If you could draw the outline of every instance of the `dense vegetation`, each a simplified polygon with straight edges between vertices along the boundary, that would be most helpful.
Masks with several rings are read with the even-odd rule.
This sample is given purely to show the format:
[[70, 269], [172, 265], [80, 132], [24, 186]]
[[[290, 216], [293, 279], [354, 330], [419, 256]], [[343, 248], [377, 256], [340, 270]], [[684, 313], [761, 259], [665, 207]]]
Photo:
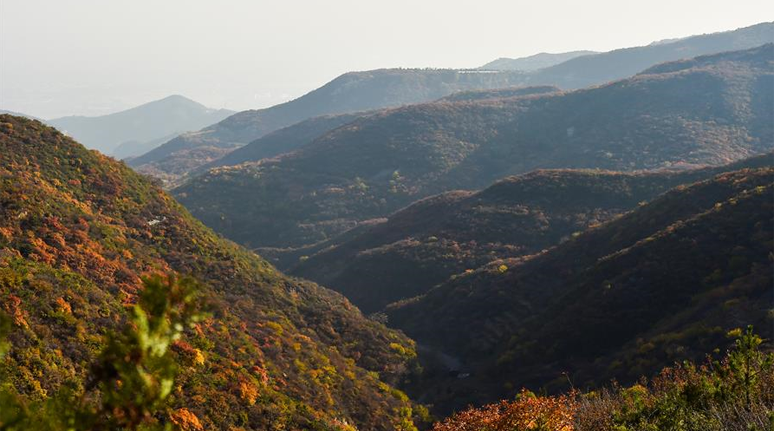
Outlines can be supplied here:
[[[181, 364], [176, 363], [172, 347], [184, 343], [181, 338], [185, 330], [192, 329], [204, 317], [197, 299], [200, 289], [192, 278], [178, 280], [171, 275], [165, 279], [159, 276], [144, 279], [144, 286], [129, 314], [127, 322], [120, 332], [109, 333], [103, 349], [93, 368], [84, 388], [74, 388], [64, 385], [44, 399], [20, 395], [14, 385], [5, 382], [5, 374], [0, 372], [0, 429], [11, 431], [35, 429], [41, 431], [48, 431], [117, 429], [129, 431], [140, 430], [170, 430], [170, 425], [179, 430], [203, 430], [201, 423], [195, 415], [183, 408], [173, 411], [165, 408], [166, 402], [172, 393], [175, 379]], [[0, 355], [0, 361], [11, 347], [5, 339], [10, 327], [10, 319], [4, 314], [0, 314]], [[190, 366], [204, 365], [204, 356], [200, 353], [189, 358], [182, 364]]]
[[207, 225], [249, 247], [300, 247], [329, 239], [363, 221], [383, 217], [420, 198], [448, 190], [482, 188], [503, 177], [540, 168], [593, 168], [628, 170], [725, 163], [771, 149], [774, 130], [770, 119], [774, 114], [774, 44], [750, 50], [716, 55], [663, 66], [626, 80], [585, 90], [499, 99], [421, 104], [379, 112], [335, 129], [293, 153], [274, 160], [215, 169], [176, 189], [174, 195]]
[[316, 138], [327, 132], [350, 122], [359, 117], [367, 115], [367, 113], [327, 115], [311, 118], [268, 134], [250, 143], [203, 167], [205, 169], [221, 166], [229, 166], [241, 164], [247, 162], [254, 162], [296, 150], [310, 143]]
[[172, 272], [191, 275], [202, 283], [200, 294], [212, 317], [199, 323], [187, 339], [173, 346], [174, 359], [184, 365], [170, 395], [169, 409], [184, 409], [206, 429], [412, 429], [416, 410], [403, 394], [389, 386], [412, 368], [413, 343], [404, 336], [366, 318], [342, 296], [314, 284], [285, 277], [259, 257], [219, 237], [194, 219], [167, 194], [121, 163], [88, 150], [58, 132], [35, 121], [4, 115], [0, 117], [0, 307], [14, 322], [8, 338], [13, 348], [0, 362], [0, 371], [18, 394], [33, 403], [42, 402], [64, 386], [83, 392], [89, 383], [83, 380], [104, 347], [104, 335], [123, 323], [142, 286], [140, 276]]
[[[660, 184], [658, 177], [643, 177], [623, 174], [574, 171], [538, 171], [508, 179], [478, 193], [459, 191], [449, 192], [422, 200], [390, 216], [387, 220], [347, 233], [347, 239], [337, 238], [310, 249], [301, 249], [285, 256], [278, 255], [280, 267], [289, 266], [292, 273], [324, 284], [342, 293], [367, 313], [377, 311], [389, 303], [418, 295], [451, 276], [501, 258], [529, 255], [559, 243], [562, 239], [591, 225], [598, 224], [634, 206], [666, 188], [668, 180]], [[323, 249], [313, 254], [317, 247]]]
[[474, 90], [458, 92], [438, 100], [440, 101], [454, 102], [467, 101], [477, 101], [491, 99], [501, 99], [521, 96], [545, 94], [562, 91], [558, 87], [548, 85], [544, 86], [522, 87], [515, 87], [501, 88], [489, 90]]
[[581, 394], [576, 391], [560, 396], [539, 396], [527, 391], [522, 392], [513, 400], [465, 411], [435, 426], [433, 431], [505, 431], [522, 430], [545, 431], [597, 431], [601, 430], [632, 431], [676, 430], [683, 431], [764, 431], [774, 428], [774, 354], [761, 352], [760, 347], [763, 340], [748, 328], [744, 333], [740, 328], [729, 331], [728, 335], [737, 338], [732, 349], [721, 360], [709, 360], [700, 366], [689, 361], [663, 370], [650, 382], [644, 380], [630, 387], [615, 386], [609, 389]]
[[281, 269], [289, 268], [291, 273], [320, 283], [342, 293], [363, 311], [369, 313], [380, 310], [389, 303], [419, 295], [452, 276], [500, 259], [531, 255], [558, 244], [587, 229], [598, 225], [630, 210], [675, 186], [711, 177], [720, 172], [749, 167], [772, 166], [774, 155], [768, 154], [723, 167], [683, 171], [670, 171], [627, 173], [587, 170], [543, 170], [504, 179], [478, 193], [457, 191], [449, 192], [419, 201], [393, 214], [385, 221], [362, 227], [330, 241], [285, 253], [273, 250], [271, 254]]
[[545, 252], [529, 257], [497, 261], [449, 280], [417, 298], [392, 305], [388, 310], [389, 325], [405, 330], [422, 348], [457, 358], [459, 368], [475, 375], [475, 379], [437, 378], [417, 387], [416, 393], [449, 407], [499, 399], [524, 386], [554, 391], [567, 389], [568, 378], [580, 388], [593, 388], [613, 378], [625, 383], [656, 372], [664, 364], [696, 357], [719, 346], [727, 329], [754, 323], [771, 340], [772, 271], [774, 167], [734, 171], [685, 187], [681, 186], [623, 216], [586, 231]]
[[[328, 284], [339, 292], [281, 274], [265, 259], [213, 233], [150, 179], [32, 119], [0, 114], [0, 430], [318, 430], [405, 430], [430, 428], [433, 414], [456, 414], [435, 425], [435, 431], [468, 430], [763, 430], [774, 426], [774, 358], [765, 342], [774, 338], [774, 153], [774, 44], [655, 65], [651, 63], [724, 48], [748, 48], [770, 37], [771, 23], [735, 31], [579, 58], [532, 73], [436, 70], [385, 70], [349, 73], [299, 99], [267, 109], [240, 113], [206, 129], [178, 137], [134, 162], [171, 186], [208, 168], [173, 193], [209, 226], [269, 256], [295, 274]], [[634, 77], [583, 90], [563, 91], [549, 84], [583, 85], [652, 65]]]
[[[193, 147], [182, 149], [158, 160], [135, 167], [136, 172], [158, 179], [161, 185], [166, 189], [176, 186], [185, 181], [188, 175], [200, 169], [204, 166], [221, 158], [240, 148], [239, 144], [221, 144], [215, 145], [204, 144]], [[131, 164], [132, 160], [126, 161]]]

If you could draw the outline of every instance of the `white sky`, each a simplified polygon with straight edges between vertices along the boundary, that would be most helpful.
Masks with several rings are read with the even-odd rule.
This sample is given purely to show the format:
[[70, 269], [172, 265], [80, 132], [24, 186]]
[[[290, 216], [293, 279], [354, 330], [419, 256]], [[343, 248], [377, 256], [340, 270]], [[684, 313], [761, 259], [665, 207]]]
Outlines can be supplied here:
[[531, 0], [61, 0], [0, 0], [0, 107], [46, 118], [72, 114], [96, 115], [112, 112], [172, 94], [181, 94], [212, 107], [239, 110], [269, 106], [303, 94], [347, 71], [388, 67], [476, 67], [496, 58], [583, 49], [604, 50], [647, 44], [655, 40], [734, 29], [774, 19], [774, 1], [768, 0]]

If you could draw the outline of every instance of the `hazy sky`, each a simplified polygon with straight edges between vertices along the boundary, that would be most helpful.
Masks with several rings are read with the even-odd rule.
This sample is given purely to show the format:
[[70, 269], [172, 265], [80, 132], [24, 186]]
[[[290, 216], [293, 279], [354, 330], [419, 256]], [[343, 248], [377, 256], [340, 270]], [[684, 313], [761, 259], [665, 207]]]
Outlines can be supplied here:
[[212, 107], [239, 110], [269, 106], [303, 94], [347, 71], [388, 67], [476, 67], [496, 58], [583, 49], [605, 50], [646, 44], [656, 40], [734, 29], [774, 19], [774, 1], [768, 0], [608, 0], [603, 1], [499, 0], [103, 0], [0, 0], [0, 107], [46, 118], [71, 114], [95, 115], [112, 112], [172, 94], [181, 94]]

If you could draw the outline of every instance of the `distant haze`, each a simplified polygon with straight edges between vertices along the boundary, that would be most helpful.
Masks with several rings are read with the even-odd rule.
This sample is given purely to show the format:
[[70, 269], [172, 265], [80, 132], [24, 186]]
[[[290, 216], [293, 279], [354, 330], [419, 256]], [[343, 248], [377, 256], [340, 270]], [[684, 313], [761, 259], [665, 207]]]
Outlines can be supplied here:
[[348, 71], [392, 67], [475, 68], [501, 57], [517, 58], [543, 52], [557, 53], [578, 50], [605, 51], [622, 47], [644, 45], [658, 40], [728, 30], [774, 19], [774, 3], [769, 0], [747, 0], [738, 4], [717, 0], [623, 2], [611, 0], [578, 2], [570, 0], [535, 2], [504, 0], [451, 1], [447, 0], [404, 0], [382, 1], [342, 0], [226, 0], [131, 0], [0, 0], [0, 108], [45, 118], [69, 115], [102, 115], [174, 94], [182, 94], [210, 107], [237, 110], [266, 107], [297, 97]]

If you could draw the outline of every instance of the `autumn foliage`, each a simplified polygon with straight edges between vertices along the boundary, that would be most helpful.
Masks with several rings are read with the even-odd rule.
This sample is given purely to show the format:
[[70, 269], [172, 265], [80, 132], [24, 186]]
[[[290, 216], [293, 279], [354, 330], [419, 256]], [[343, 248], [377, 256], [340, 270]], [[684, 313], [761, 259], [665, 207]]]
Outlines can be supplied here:
[[774, 354], [761, 350], [763, 341], [749, 326], [745, 332], [740, 329], [730, 331], [728, 336], [736, 338], [733, 348], [720, 360], [708, 359], [706, 363], [699, 365], [688, 362], [665, 368], [649, 382], [643, 378], [639, 383], [626, 387], [615, 384], [611, 387], [586, 393], [574, 391], [566, 395], [552, 396], [537, 396], [524, 390], [512, 401], [504, 401], [479, 408], [470, 408], [434, 426], [433, 431], [657, 431], [664, 430], [697, 431], [761, 431], [774, 429]]
[[551, 397], [539, 397], [528, 391], [522, 391], [514, 401], [501, 401], [500, 403], [488, 405], [479, 409], [470, 409], [460, 413], [434, 427], [433, 431], [515, 431], [519, 430], [550, 431], [572, 431], [574, 416], [577, 410], [578, 403], [574, 394]]
[[[147, 413], [126, 404], [132, 391], [146, 401], [163, 394], [169, 409], [187, 409], [205, 429], [346, 429], [353, 424], [360, 429], [393, 429], [413, 416], [411, 401], [391, 387], [407, 370], [411, 358], [390, 346], [397, 343], [406, 352], [414, 351], [410, 339], [365, 317], [343, 297], [313, 283], [286, 278], [260, 257], [217, 236], [194, 218], [162, 190], [121, 163], [89, 150], [40, 122], [0, 114], [0, 312], [9, 316], [11, 349], [0, 362], [0, 378], [12, 393], [32, 402], [47, 402], [64, 387], [81, 394], [91, 383], [87, 378], [103, 351], [106, 335], [123, 327], [141, 298], [144, 277], [159, 273], [188, 274], [201, 282], [201, 300], [212, 313], [212, 318], [197, 323], [185, 340], [174, 340], [163, 349], [179, 370], [172, 386], [165, 373], [138, 386], [139, 392], [111, 381], [120, 396], [112, 401], [117, 413], [135, 422], [147, 420]], [[120, 370], [103, 369], [104, 375], [131, 374], [134, 360], [151, 352], [141, 348], [118, 363]], [[117, 344], [113, 360], [126, 357]]]

